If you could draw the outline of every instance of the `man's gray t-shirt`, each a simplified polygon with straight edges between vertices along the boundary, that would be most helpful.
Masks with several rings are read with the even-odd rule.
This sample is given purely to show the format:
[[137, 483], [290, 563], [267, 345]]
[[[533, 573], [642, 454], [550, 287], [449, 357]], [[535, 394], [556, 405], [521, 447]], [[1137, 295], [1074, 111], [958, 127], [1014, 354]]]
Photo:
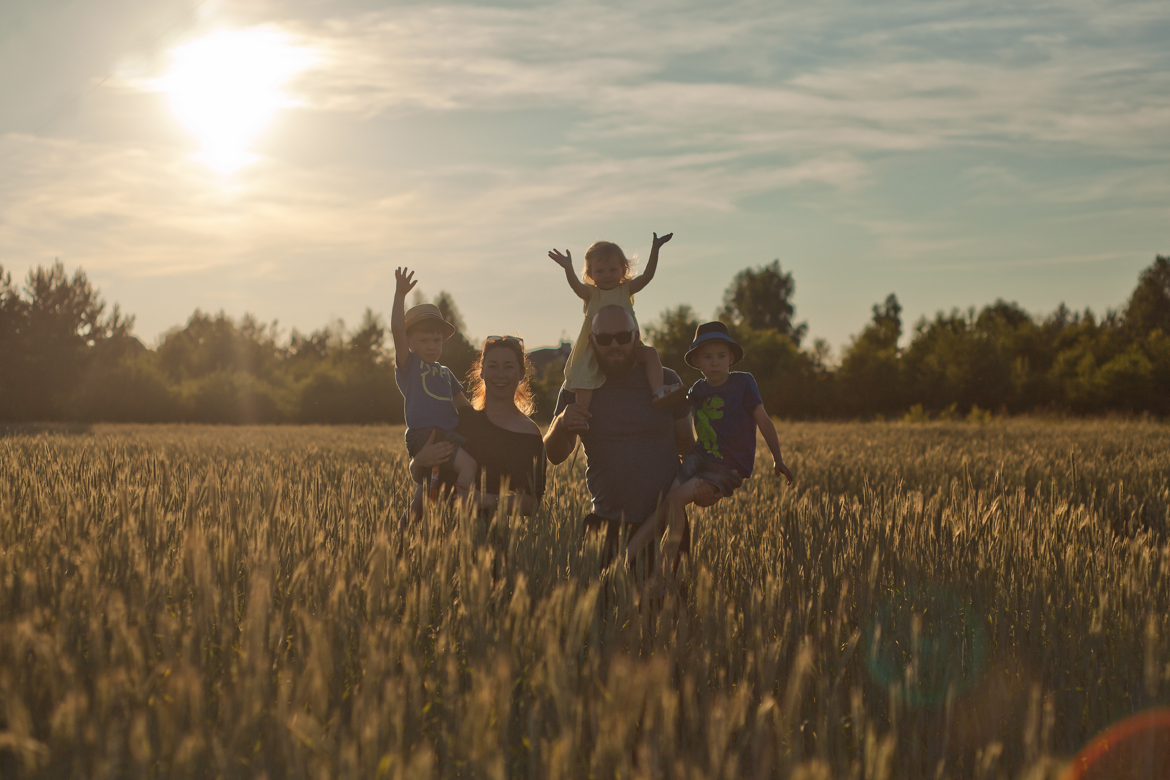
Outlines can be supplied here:
[[[609, 519], [622, 519], [632, 523], [641, 523], [655, 510], [661, 497], [669, 490], [679, 466], [679, 459], [674, 430], [674, 421], [690, 414], [689, 404], [677, 404], [665, 409], [655, 409], [651, 403], [651, 389], [642, 366], [636, 366], [621, 378], [608, 377], [602, 386], [594, 390], [590, 406], [590, 429], [579, 434], [586, 453], [588, 486], [594, 502], [593, 513]], [[575, 394], [562, 386], [554, 415], [559, 415], [567, 405], [575, 401]], [[666, 384], [681, 382], [675, 371], [664, 369]]]

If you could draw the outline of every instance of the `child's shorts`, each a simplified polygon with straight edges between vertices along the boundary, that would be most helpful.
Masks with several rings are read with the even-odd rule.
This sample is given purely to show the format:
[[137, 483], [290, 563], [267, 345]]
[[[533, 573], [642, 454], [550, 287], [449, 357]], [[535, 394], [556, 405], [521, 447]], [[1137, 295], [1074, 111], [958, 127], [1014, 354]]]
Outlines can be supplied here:
[[677, 477], [680, 484], [693, 478], [697, 478], [712, 485], [718, 490], [723, 498], [729, 497], [742, 484], [743, 478], [738, 472], [718, 460], [709, 457], [698, 445], [683, 458]]
[[[406, 430], [406, 440], [408, 453], [413, 459], [428, 441], [433, 431], [436, 435], [435, 443], [446, 442], [456, 445], [456, 454], [461, 446], [467, 443], [467, 439], [463, 435], [437, 427], [425, 427]], [[449, 466], [453, 461], [449, 461], [445, 466]]]

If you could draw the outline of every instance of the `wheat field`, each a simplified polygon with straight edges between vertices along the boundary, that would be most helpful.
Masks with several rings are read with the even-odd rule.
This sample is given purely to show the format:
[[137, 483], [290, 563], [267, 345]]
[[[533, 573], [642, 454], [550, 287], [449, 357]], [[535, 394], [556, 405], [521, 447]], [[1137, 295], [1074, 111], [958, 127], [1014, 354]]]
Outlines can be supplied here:
[[599, 542], [582, 542], [580, 519], [588, 510], [582, 454], [551, 470], [543, 507], [531, 518], [500, 516], [489, 522], [434, 509], [406, 534], [396, 522], [408, 498], [401, 428], [108, 426], [0, 431], [0, 777], [59, 778], [593, 778], [712, 777], [895, 778], [1056, 777], [1077, 749], [1116, 719], [1170, 700], [1170, 486], [1170, 426], [1156, 422], [1011, 420], [971, 423], [779, 423], [779, 431], [798, 484], [784, 489], [759, 457], [757, 472], [733, 498], [694, 514], [694, 550], [681, 569], [687, 592], [639, 607], [635, 576], [618, 564], [602, 569]]

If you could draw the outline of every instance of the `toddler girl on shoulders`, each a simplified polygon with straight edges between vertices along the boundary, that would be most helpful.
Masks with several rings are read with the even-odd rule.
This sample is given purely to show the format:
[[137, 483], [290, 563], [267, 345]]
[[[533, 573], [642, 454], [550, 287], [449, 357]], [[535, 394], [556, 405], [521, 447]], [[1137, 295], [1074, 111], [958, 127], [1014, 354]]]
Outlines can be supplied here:
[[[570, 251], [563, 254], [554, 248], [548, 256], [564, 269], [570, 287], [584, 302], [584, 323], [565, 366], [565, 382], [567, 389], [574, 393], [576, 403], [588, 408], [592, 399], [592, 391], [604, 384], [605, 377], [598, 364], [590, 341], [592, 320], [595, 314], [608, 305], [619, 305], [634, 317], [633, 296], [647, 286], [655, 274], [660, 247], [672, 238], [673, 233], [658, 237], [655, 232], [651, 252], [644, 273], [632, 279], [629, 260], [618, 245], [609, 241], [597, 241], [586, 250], [583, 280], [575, 276]], [[652, 393], [652, 404], [658, 408], [682, 401], [685, 397], [685, 388], [677, 384], [665, 385], [662, 362], [656, 350], [639, 341], [634, 355], [644, 367]], [[600, 346], [610, 345], [599, 340], [613, 338], [623, 344], [634, 336], [630, 334], [598, 335]]]

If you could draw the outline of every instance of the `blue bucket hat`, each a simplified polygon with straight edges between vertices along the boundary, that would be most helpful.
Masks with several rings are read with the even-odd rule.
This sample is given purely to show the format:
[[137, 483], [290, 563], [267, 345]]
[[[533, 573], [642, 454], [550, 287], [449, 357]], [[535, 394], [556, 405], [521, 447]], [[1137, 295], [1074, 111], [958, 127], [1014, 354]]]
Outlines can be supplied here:
[[684, 358], [686, 363], [693, 367], [697, 367], [693, 361], [693, 356], [696, 350], [703, 344], [720, 339], [728, 343], [732, 352], [732, 365], [742, 360], [744, 352], [742, 348], [731, 336], [726, 325], [721, 322], [716, 321], [702, 324], [697, 327], [694, 339]]

